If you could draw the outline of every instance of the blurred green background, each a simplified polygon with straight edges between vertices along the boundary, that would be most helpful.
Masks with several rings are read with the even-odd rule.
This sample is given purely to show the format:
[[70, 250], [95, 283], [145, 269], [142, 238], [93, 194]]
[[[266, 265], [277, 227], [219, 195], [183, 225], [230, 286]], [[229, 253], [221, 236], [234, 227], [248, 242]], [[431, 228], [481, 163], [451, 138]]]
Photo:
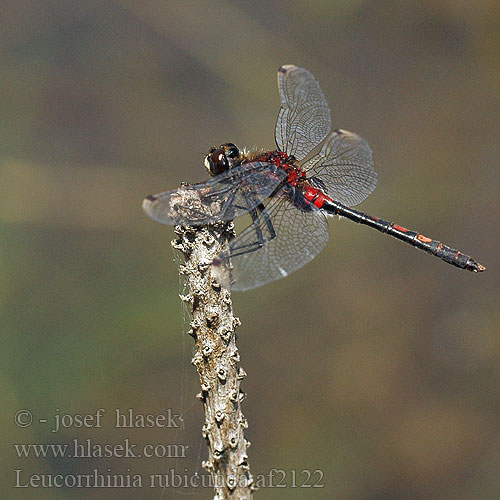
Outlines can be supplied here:
[[[353, 130], [365, 137], [373, 149], [379, 177], [377, 190], [360, 208], [456, 246], [489, 267], [481, 276], [464, 272], [376, 232], [345, 221], [331, 220], [331, 243], [313, 262], [288, 278], [247, 293], [233, 295], [235, 311], [243, 323], [238, 330], [242, 364], [249, 375], [242, 385], [248, 396], [242, 408], [249, 421], [249, 459], [253, 475], [267, 475], [272, 468], [286, 470], [288, 488], [263, 488], [255, 498], [362, 500], [430, 499], [449, 500], [499, 499], [500, 491], [500, 367], [498, 262], [500, 149], [500, 6], [499, 2], [362, 0], [284, 1], [31, 1], [3, 2], [0, 20], [0, 220], [3, 236], [0, 242], [2, 440], [0, 486], [2, 499], [111, 499], [212, 498], [212, 491], [198, 488], [140, 489], [14, 488], [16, 468], [24, 485], [32, 474], [86, 474], [94, 469], [113, 474], [205, 473], [199, 463], [206, 457], [196, 371], [190, 364], [193, 340], [187, 336], [169, 227], [153, 224], [140, 210], [144, 195], [206, 179], [202, 158], [209, 146], [231, 141], [241, 146], [274, 147], [273, 129], [279, 105], [275, 71], [289, 62], [309, 69], [319, 81], [332, 109], [333, 126]], [[96, 443], [177, 443], [189, 446], [185, 459], [71, 458], [19, 458], [12, 444], [84, 442], [89, 437]], [[141, 414], [181, 413], [185, 424], [179, 429], [114, 429], [111, 421], [115, 407]], [[107, 409], [103, 428], [51, 431], [55, 414], [92, 414], [99, 408]], [[323, 470], [323, 488], [291, 488], [290, 473]], [[14, 425], [13, 415], [20, 409], [30, 409], [35, 423], [25, 428]]]

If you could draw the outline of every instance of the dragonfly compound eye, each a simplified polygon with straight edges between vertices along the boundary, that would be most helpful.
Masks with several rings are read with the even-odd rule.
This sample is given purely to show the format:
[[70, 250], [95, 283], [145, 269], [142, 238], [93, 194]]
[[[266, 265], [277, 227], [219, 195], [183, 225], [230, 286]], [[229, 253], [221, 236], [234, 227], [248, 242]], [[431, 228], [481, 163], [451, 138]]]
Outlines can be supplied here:
[[234, 159], [239, 157], [240, 156], [240, 152], [238, 148], [232, 143], [228, 143], [224, 145], [223, 146], [226, 152], [226, 156], [231, 159]]
[[226, 154], [225, 150], [223, 147], [216, 149], [211, 149], [205, 158], [204, 162], [205, 166], [211, 175], [215, 176], [223, 172], [227, 171], [230, 167]]

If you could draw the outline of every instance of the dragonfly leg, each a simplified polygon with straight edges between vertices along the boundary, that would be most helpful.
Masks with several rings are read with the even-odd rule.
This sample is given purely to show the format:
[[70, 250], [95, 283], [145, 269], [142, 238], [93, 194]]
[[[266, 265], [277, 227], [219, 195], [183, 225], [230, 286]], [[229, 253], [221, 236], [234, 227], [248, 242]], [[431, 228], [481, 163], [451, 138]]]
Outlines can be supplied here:
[[[230, 257], [233, 257], [242, 255], [259, 250], [263, 246], [265, 242], [274, 239], [276, 235], [271, 219], [264, 205], [260, 203], [257, 208], [250, 211], [253, 225], [256, 235], [256, 241], [243, 245], [231, 247], [231, 252]], [[261, 221], [265, 223], [269, 236], [264, 237], [261, 224]], [[258, 212], [258, 211], [260, 211], [260, 216]]]

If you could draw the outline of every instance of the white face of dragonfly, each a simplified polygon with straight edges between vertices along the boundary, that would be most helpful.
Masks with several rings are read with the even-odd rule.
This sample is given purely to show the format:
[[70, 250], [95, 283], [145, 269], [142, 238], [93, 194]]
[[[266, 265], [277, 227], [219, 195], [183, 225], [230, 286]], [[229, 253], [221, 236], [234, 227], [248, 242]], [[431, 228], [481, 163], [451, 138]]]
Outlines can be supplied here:
[[217, 148], [211, 148], [209, 152], [205, 157], [204, 162], [205, 167], [211, 176], [215, 176], [239, 165], [243, 159], [243, 156], [239, 149], [232, 143], [226, 143]]

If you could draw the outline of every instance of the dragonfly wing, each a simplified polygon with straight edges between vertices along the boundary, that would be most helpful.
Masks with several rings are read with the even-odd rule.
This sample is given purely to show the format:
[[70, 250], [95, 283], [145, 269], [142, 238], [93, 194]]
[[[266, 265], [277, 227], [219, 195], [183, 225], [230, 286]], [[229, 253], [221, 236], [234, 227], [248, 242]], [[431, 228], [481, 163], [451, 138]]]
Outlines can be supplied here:
[[377, 178], [373, 165], [372, 152], [366, 141], [355, 133], [339, 129], [332, 132], [325, 141], [319, 153], [302, 166], [309, 180], [314, 186], [322, 190], [333, 199], [347, 206], [353, 206], [359, 204], [375, 189]]
[[156, 221], [164, 224], [177, 225], [203, 225], [222, 220], [231, 220], [240, 216], [251, 210], [269, 196], [286, 177], [286, 173], [272, 164], [265, 162], [248, 162], [221, 174], [203, 183], [183, 186], [175, 190], [169, 191], [146, 197], [143, 202], [143, 208], [147, 215]]
[[[231, 272], [232, 282], [231, 289], [239, 291], [249, 290], [286, 276], [303, 266], [317, 255], [325, 246], [329, 237], [327, 218], [322, 212], [314, 207], [309, 212], [298, 209], [287, 197], [273, 198], [273, 199], [259, 216], [258, 226], [262, 233], [261, 245], [254, 246], [258, 239], [255, 224], [250, 225], [237, 237], [230, 244]], [[228, 261], [228, 255], [222, 254], [220, 261]], [[268, 224], [269, 219], [272, 224], [271, 229]]]
[[299, 160], [304, 159], [310, 151], [320, 144], [330, 131], [331, 127], [331, 120], [329, 107], [317, 81], [309, 71], [292, 65], [285, 65], [278, 70], [278, 83], [281, 100], [281, 107], [276, 124], [275, 137], [278, 148], [290, 155], [294, 155]]

